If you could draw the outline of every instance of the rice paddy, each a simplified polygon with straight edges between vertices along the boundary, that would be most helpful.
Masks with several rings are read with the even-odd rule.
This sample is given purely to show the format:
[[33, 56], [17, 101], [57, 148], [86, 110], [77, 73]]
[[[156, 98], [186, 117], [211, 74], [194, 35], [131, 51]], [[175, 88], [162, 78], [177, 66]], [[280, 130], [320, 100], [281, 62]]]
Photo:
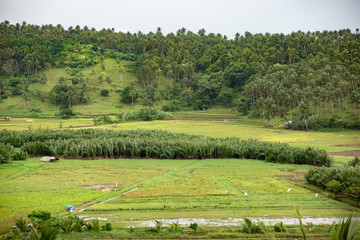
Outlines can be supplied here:
[[[202, 218], [211, 219], [241, 218], [245, 217], [268, 218], [296, 217], [295, 207], [299, 207], [302, 214], [309, 217], [343, 217], [352, 213], [356, 217], [360, 217], [360, 210], [347, 204], [328, 198], [326, 194], [319, 193], [317, 197], [302, 177], [314, 166], [271, 163], [255, 160], [235, 159], [172, 160], [142, 159], [61, 160], [55, 163], [43, 163], [37, 158], [0, 165], [0, 231], [5, 233], [19, 216], [25, 216], [33, 210], [46, 210], [63, 216], [66, 205], [70, 204], [79, 208], [88, 207], [80, 212], [82, 216], [107, 218], [116, 227], [126, 227], [130, 222], [155, 219]], [[304, 132], [273, 128], [264, 128], [261, 121], [244, 118], [228, 110], [216, 109], [204, 112], [177, 113], [177, 120], [167, 121], [137, 122], [120, 123], [116, 128], [106, 125], [95, 128], [124, 129], [158, 129], [191, 134], [200, 134], [215, 137], [240, 137], [241, 139], [256, 138], [263, 141], [280, 142], [287, 142], [291, 145], [301, 147], [312, 146], [329, 151], [359, 150], [360, 142], [358, 131]], [[0, 120], [0, 129], [16, 130], [59, 129], [61, 121], [61, 129], [90, 127], [94, 128], [92, 119], [78, 118], [68, 120], [52, 119], [38, 119], [14, 118], [9, 121]], [[335, 156], [334, 166], [340, 166], [353, 158]], [[105, 189], [81, 188], [100, 184], [117, 186]], [[101, 204], [91, 205], [111, 198], [113, 199]], [[138, 188], [124, 195], [126, 191]]]

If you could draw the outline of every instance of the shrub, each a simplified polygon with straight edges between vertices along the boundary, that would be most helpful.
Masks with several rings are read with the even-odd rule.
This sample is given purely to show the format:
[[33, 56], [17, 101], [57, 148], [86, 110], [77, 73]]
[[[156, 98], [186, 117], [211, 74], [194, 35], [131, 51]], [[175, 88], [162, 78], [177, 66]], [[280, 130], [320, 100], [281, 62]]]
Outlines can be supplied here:
[[244, 218], [244, 223], [242, 225], [242, 232], [248, 233], [249, 234], [264, 233], [263, 228], [264, 227], [262, 223], [258, 224], [254, 223], [249, 219], [248, 218]]
[[347, 163], [347, 166], [356, 167], [356, 166], [360, 166], [360, 157], [358, 156], [355, 157], [355, 158]]
[[110, 124], [119, 123], [120, 121], [121, 120], [112, 119], [110, 116], [104, 115], [93, 119], [94, 125], [97, 126], [106, 124]]
[[88, 230], [96, 232], [100, 232], [101, 228], [100, 230], [100, 224], [98, 219], [94, 219], [91, 223], [88, 224]]
[[121, 92], [121, 101], [124, 103], [132, 103], [132, 100], [134, 103], [139, 96], [135, 88], [131, 86], [126, 86]]
[[0, 163], [6, 163], [10, 162], [13, 155], [14, 150], [13, 146], [12, 146], [9, 144], [0, 143]]
[[105, 225], [101, 227], [101, 230], [104, 231], [112, 231], [112, 227], [111, 223], [106, 223]]
[[179, 223], [177, 222], [175, 223], [171, 223], [170, 226], [169, 230], [172, 232], [181, 232], [182, 231]]
[[317, 186], [323, 189], [327, 189], [336, 195], [342, 190], [345, 189], [348, 196], [356, 199], [355, 195], [350, 194], [350, 188], [358, 185], [360, 181], [360, 166], [352, 167], [346, 166], [348, 167], [328, 168], [324, 167], [316, 169], [310, 169], [305, 176], [306, 181], [310, 184]]
[[101, 89], [100, 95], [105, 97], [109, 96], [109, 90], [105, 89], [103, 89], [102, 91]]
[[274, 231], [277, 232], [286, 232], [287, 230], [285, 226], [284, 227], [283, 222], [279, 222], [275, 224], [274, 227]]
[[60, 114], [60, 118], [65, 119], [71, 118], [71, 117], [75, 116], [75, 113], [73, 113], [72, 109], [61, 109]]
[[357, 207], [359, 207], [360, 193], [360, 183], [356, 183], [358, 184], [355, 184], [351, 186], [346, 190], [349, 196], [355, 199], [357, 204]]
[[47, 211], [39, 210], [33, 210], [32, 213], [28, 214], [28, 217], [33, 221], [37, 220], [35, 219], [40, 219], [45, 221], [46, 220], [51, 219], [51, 213]]
[[191, 228], [193, 232], [196, 233], [197, 232], [199, 227], [197, 223], [195, 221], [193, 224], [192, 222], [189, 226], [190, 230]]
[[15, 151], [12, 156], [12, 158], [14, 161], [18, 161], [25, 160], [28, 158], [28, 154], [27, 152], [22, 150], [21, 148], [19, 151]]
[[162, 106], [162, 111], [169, 112], [174, 112], [180, 110], [180, 102], [176, 100], [174, 100], [169, 103], [169, 104]]

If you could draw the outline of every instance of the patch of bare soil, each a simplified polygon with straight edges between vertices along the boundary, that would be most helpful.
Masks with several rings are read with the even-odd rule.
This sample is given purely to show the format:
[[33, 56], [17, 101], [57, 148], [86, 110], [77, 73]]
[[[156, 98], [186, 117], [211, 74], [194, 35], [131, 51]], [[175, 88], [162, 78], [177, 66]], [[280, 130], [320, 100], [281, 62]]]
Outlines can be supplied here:
[[360, 144], [348, 144], [344, 145], [334, 145], [337, 147], [355, 147], [360, 148]]
[[287, 169], [285, 170], [281, 169], [280, 172], [285, 172], [290, 173], [292, 174], [284, 175], [277, 175], [278, 178], [280, 178], [296, 183], [301, 183], [305, 182], [305, 178], [304, 177], [305, 173], [302, 171], [297, 170], [299, 169]]
[[193, 172], [197, 170], [198, 169], [193, 169], [186, 173], [187, 175], [191, 175]]
[[332, 156], [347, 156], [351, 157], [360, 156], [360, 150], [353, 150], [351, 151], [334, 152], [330, 152], [329, 155]]

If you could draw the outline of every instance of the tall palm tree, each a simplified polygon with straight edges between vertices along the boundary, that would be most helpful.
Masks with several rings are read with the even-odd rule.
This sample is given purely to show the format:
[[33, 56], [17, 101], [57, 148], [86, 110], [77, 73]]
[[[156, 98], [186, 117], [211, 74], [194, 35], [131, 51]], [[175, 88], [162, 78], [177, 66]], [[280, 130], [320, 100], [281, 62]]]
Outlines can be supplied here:
[[121, 87], [123, 86], [123, 78], [124, 68], [123, 64], [119, 64], [117, 68], [118, 71], [120, 75]]

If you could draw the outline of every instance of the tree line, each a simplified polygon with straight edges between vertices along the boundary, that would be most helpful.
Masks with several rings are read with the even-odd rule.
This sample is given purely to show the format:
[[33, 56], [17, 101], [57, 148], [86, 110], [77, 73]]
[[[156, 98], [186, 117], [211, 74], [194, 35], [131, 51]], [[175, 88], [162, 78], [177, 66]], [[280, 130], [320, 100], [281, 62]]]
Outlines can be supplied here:
[[[266, 120], [283, 118], [286, 120], [300, 118], [305, 120], [305, 127], [308, 128], [306, 120], [312, 115], [325, 116], [340, 114], [348, 112], [358, 116], [359, 112], [360, 96], [359, 86], [360, 82], [360, 36], [358, 28], [354, 33], [350, 30], [305, 32], [299, 31], [288, 34], [277, 33], [253, 34], [247, 31], [242, 35], [238, 33], [232, 38], [220, 34], [206, 33], [205, 29], [200, 29], [196, 34], [183, 28], [174, 33], [164, 35], [159, 27], [155, 32], [143, 33], [117, 32], [113, 29], [105, 29], [97, 30], [93, 28], [76, 26], [65, 29], [60, 25], [51, 25], [11, 24], [7, 21], [0, 23], [0, 58], [2, 82], [0, 89], [0, 95], [5, 95], [5, 89], [15, 83], [5, 82], [12, 77], [37, 76], [39, 71], [54, 67], [67, 67], [71, 69], [79, 69], [96, 64], [102, 64], [105, 58], [125, 59], [135, 61], [134, 71], [145, 88], [157, 89], [163, 99], [170, 101], [169, 105], [180, 105], [202, 110], [217, 104], [236, 107], [242, 113], [262, 117]], [[122, 78], [124, 69], [121, 65], [118, 70]], [[164, 75], [168, 81], [164, 84], [161, 80]], [[84, 57], [79, 59], [78, 52], [83, 53]]]

